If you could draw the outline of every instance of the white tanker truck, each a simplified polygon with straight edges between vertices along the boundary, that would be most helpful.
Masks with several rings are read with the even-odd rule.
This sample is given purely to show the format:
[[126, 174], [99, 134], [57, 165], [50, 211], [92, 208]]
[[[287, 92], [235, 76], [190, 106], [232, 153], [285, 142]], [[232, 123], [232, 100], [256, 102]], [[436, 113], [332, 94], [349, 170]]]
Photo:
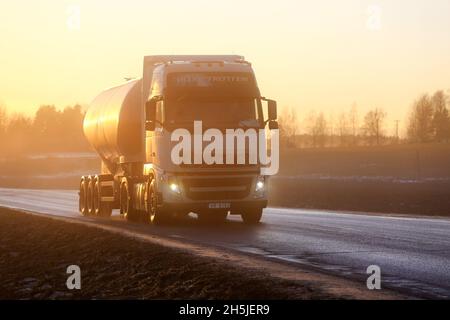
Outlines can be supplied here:
[[[263, 164], [259, 161], [241, 161], [250, 159], [249, 146], [227, 141], [223, 146], [216, 144], [215, 150], [210, 153], [215, 161], [206, 161], [200, 156], [207, 141], [196, 138], [210, 129], [216, 134], [232, 129], [241, 129], [240, 134], [245, 136], [244, 130], [255, 129], [265, 133], [266, 127], [278, 130], [276, 102], [261, 97], [251, 65], [242, 56], [230, 55], [216, 55], [170, 56], [148, 56], [144, 58], [143, 77], [104, 91], [93, 100], [86, 113], [83, 127], [85, 136], [101, 158], [101, 174], [80, 177], [79, 208], [82, 215], [109, 217], [115, 208], [130, 221], [144, 221], [156, 224], [194, 212], [201, 219], [218, 222], [225, 220], [228, 214], [240, 214], [245, 223], [254, 224], [260, 221], [263, 209], [267, 204], [267, 177], [262, 174]], [[200, 150], [180, 150], [179, 142], [191, 134], [193, 141], [182, 141], [185, 147], [200, 145]], [[208, 139], [219, 143], [218, 135]], [[265, 134], [258, 134], [258, 140], [266, 139]], [[176, 154], [178, 160], [174, 160], [174, 149], [178, 145]], [[174, 140], [174, 132], [181, 132]]]

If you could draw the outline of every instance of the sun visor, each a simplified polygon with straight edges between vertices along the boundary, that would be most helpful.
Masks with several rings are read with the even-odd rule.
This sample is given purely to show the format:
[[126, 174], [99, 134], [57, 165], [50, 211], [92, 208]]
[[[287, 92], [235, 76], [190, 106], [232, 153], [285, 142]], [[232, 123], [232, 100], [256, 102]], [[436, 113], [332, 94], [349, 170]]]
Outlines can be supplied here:
[[247, 72], [224, 72], [220, 73], [210, 72], [201, 73], [186, 72], [168, 73], [167, 86], [164, 94], [169, 98], [203, 98], [220, 97], [243, 98], [256, 98], [261, 96], [258, 89], [254, 75]]

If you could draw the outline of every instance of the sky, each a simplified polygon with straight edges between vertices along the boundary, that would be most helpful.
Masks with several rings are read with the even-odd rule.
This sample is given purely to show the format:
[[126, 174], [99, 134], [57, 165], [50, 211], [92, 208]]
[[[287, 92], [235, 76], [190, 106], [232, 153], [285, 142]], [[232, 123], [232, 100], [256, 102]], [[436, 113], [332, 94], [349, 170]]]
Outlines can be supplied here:
[[423, 93], [450, 89], [450, 0], [339, 0], [279, 0], [275, 1], [253, 0], [189, 0], [125, 0], [1, 0], [0, 5], [0, 101], [10, 112], [23, 112], [31, 114], [42, 104], [53, 104], [60, 108], [77, 103], [87, 105], [103, 89], [123, 82], [125, 77], [142, 77], [142, 56], [154, 54], [242, 54], [252, 63], [263, 95], [277, 100], [281, 108], [294, 107], [302, 118], [313, 111], [326, 113], [333, 118], [356, 103], [361, 114], [374, 107], [384, 108], [393, 123], [395, 119], [403, 120], [414, 99]]

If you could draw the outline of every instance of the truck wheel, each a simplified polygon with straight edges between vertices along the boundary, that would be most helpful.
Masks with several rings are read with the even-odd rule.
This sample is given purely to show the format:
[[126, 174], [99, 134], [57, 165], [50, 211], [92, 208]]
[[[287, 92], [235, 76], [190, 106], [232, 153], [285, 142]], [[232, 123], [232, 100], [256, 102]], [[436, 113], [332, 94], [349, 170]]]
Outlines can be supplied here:
[[120, 211], [128, 221], [135, 222], [139, 221], [138, 212], [134, 209], [133, 205], [132, 196], [128, 180], [124, 180], [121, 184], [120, 189]]
[[156, 187], [154, 178], [152, 179], [149, 185], [148, 192], [148, 198], [147, 196], [148, 204], [147, 206], [148, 210], [148, 217], [146, 220], [155, 225], [160, 225], [164, 223], [168, 220], [161, 208], [158, 208], [158, 199]]
[[262, 217], [262, 211], [264, 211], [260, 208], [256, 209], [250, 209], [246, 212], [241, 214], [243, 220], [245, 224], [251, 225], [255, 225], [259, 223]]
[[90, 176], [88, 176], [87, 196], [87, 215], [90, 216], [94, 215], [95, 214], [94, 207], [94, 198], [93, 200], [94, 194], [94, 179]]
[[98, 216], [100, 216], [101, 197], [100, 192], [99, 183], [97, 179], [95, 178], [93, 181], [93, 194], [92, 198], [93, 206], [93, 215]]
[[81, 177], [79, 192], [79, 211], [83, 216], [87, 216], [88, 215], [87, 200], [87, 192], [88, 184], [86, 180], [86, 177], [82, 176], [84, 177]]
[[102, 198], [101, 187], [99, 179], [96, 179], [96, 181], [94, 187], [94, 194], [93, 199], [95, 215], [99, 217], [103, 217], [107, 218], [111, 216], [112, 212], [112, 205], [108, 202], [102, 202], [101, 199]]

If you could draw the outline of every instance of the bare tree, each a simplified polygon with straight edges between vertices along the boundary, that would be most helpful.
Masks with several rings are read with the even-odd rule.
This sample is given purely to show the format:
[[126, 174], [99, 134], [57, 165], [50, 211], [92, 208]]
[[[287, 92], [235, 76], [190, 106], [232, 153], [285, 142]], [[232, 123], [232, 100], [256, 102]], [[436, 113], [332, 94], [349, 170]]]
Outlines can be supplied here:
[[3, 148], [5, 143], [6, 137], [5, 138], [6, 133], [7, 123], [7, 115], [6, 110], [4, 106], [0, 104], [0, 148], [4, 149]]
[[4, 134], [6, 130], [7, 124], [7, 116], [6, 109], [1, 103], [0, 105], [0, 135]]
[[312, 141], [313, 147], [323, 147], [326, 145], [327, 129], [327, 122], [323, 113], [321, 113], [318, 115], [314, 114], [316, 113], [311, 113], [308, 119], [309, 127], [308, 125], [310, 136], [312, 137]]
[[[335, 126], [339, 125], [335, 122], [335, 117], [334, 113], [330, 113], [327, 121], [325, 117], [325, 127], [329, 130], [326, 130], [325, 139], [323, 143], [324, 145], [326, 144], [330, 146], [334, 146], [334, 138], [336, 134], [335, 130]], [[320, 113], [319, 116], [320, 118]]]
[[352, 144], [355, 145], [357, 144], [357, 139], [359, 123], [359, 119], [358, 114], [357, 105], [358, 104], [354, 103], [351, 108], [348, 119], [351, 128], [352, 140]]
[[17, 113], [7, 117], [5, 109], [0, 106], [0, 143], [2, 152], [12, 154], [17, 154], [25, 152], [79, 151], [83, 150], [88, 150], [89, 146], [84, 136], [82, 126], [84, 114], [80, 105], [66, 107], [63, 111], [58, 110], [53, 106], [41, 106], [37, 111], [33, 118]]
[[54, 136], [59, 133], [60, 126], [59, 116], [60, 112], [56, 108], [54, 105], [41, 105], [37, 111], [34, 118], [34, 128], [37, 134], [41, 134], [48, 138], [48, 136]]
[[434, 136], [433, 121], [433, 104], [428, 94], [423, 94], [419, 99], [414, 102], [409, 118], [408, 129], [408, 137], [410, 141], [423, 143], [432, 141]]
[[364, 122], [364, 131], [365, 135], [369, 138], [369, 143], [374, 145], [374, 141], [378, 145], [380, 145], [381, 139], [383, 135], [383, 129], [384, 121], [386, 117], [386, 112], [378, 108], [374, 108], [376, 109], [370, 111], [365, 115]]
[[282, 113], [279, 118], [280, 136], [281, 143], [289, 147], [293, 147], [297, 144], [295, 141], [298, 129], [298, 120], [297, 113], [296, 109], [292, 108], [284, 108]]
[[350, 134], [350, 131], [349, 120], [347, 116], [346, 112], [342, 112], [339, 117], [338, 122], [338, 128], [339, 132], [338, 132], [340, 140], [340, 145], [342, 146], [347, 144], [347, 139]]
[[32, 120], [21, 114], [16, 113], [18, 114], [14, 114], [9, 118], [6, 132], [7, 136], [6, 147], [10, 152], [15, 154], [19, 153], [23, 153], [29, 151], [30, 144], [31, 142], [30, 138], [33, 132], [32, 129]]
[[433, 108], [433, 117], [432, 124], [434, 128], [434, 140], [438, 142], [448, 141], [450, 138], [450, 122], [449, 111], [447, 108], [447, 104], [448, 98], [442, 90], [436, 92], [432, 97], [431, 101]]

